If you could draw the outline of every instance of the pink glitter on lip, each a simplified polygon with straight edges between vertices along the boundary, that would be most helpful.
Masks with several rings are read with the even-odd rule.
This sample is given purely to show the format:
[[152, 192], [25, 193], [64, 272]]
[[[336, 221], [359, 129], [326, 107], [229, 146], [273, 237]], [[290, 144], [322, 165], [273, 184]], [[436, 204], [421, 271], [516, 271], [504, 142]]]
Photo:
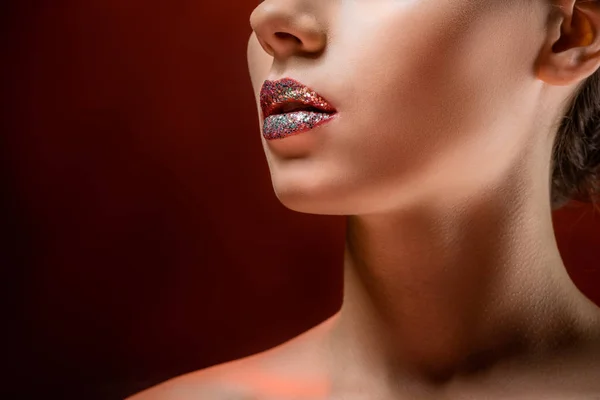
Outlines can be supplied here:
[[336, 112], [335, 108], [316, 92], [302, 84], [290, 78], [286, 78], [276, 81], [265, 81], [260, 94], [260, 103], [264, 118], [263, 135], [267, 140], [280, 139], [310, 130], [332, 119]]

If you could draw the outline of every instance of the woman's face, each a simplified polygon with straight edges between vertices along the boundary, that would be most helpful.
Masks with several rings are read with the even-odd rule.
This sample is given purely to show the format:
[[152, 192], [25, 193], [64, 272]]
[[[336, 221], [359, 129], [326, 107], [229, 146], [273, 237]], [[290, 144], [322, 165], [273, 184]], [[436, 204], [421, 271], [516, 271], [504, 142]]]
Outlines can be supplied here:
[[536, 57], [545, 40], [547, 1], [498, 0], [267, 0], [260, 3], [250, 17], [253, 32], [248, 45], [248, 62], [261, 123], [260, 91], [265, 80], [294, 79], [314, 90], [335, 107], [337, 113], [331, 121], [303, 133], [271, 140], [261, 136], [276, 194], [286, 207], [300, 212], [357, 215], [399, 207], [411, 201], [425, 201], [472, 193], [495, 184], [524, 157], [523, 149], [530, 148], [535, 131], [535, 117], [541, 85], [533, 73]]

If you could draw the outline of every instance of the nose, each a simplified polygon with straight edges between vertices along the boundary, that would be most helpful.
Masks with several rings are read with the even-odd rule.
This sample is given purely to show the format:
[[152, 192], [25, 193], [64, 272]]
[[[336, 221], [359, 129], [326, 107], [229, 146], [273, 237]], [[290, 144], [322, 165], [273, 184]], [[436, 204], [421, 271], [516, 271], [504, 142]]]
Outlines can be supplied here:
[[276, 58], [285, 59], [295, 54], [300, 55], [314, 55], [321, 52], [325, 48], [327, 36], [325, 28], [319, 20], [314, 9], [310, 7], [311, 0], [266, 0], [259, 5], [250, 16], [250, 24], [260, 44], [267, 53]]

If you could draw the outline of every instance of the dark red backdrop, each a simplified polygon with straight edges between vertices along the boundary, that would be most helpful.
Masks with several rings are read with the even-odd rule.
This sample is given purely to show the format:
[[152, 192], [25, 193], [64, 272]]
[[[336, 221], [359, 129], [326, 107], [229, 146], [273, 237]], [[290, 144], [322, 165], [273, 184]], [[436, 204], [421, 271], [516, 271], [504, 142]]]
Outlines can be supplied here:
[[[13, 2], [2, 14], [3, 62], [2, 174], [4, 191], [2, 206], [5, 235], [3, 256], [7, 351], [12, 385], [22, 391], [20, 398], [53, 394], [68, 398], [120, 398], [173, 376], [254, 353], [277, 344], [320, 322], [338, 309], [341, 297], [341, 272], [344, 218], [307, 215], [287, 211], [275, 198], [259, 137], [258, 123], [245, 61], [249, 14], [257, 1], [144, 0], [30, 1]], [[600, 217], [587, 208], [565, 210], [556, 216], [560, 247], [575, 281], [586, 294], [600, 304]]]

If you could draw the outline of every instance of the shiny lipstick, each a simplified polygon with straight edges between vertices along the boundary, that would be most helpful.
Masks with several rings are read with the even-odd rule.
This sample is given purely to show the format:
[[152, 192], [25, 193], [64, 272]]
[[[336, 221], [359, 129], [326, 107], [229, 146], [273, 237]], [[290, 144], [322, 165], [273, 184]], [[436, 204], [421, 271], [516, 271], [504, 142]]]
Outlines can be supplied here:
[[336, 114], [335, 108], [316, 92], [302, 84], [290, 78], [286, 78], [276, 81], [265, 81], [260, 91], [260, 104], [264, 119], [263, 126], [263, 135], [267, 140], [280, 139], [310, 130], [331, 120]]

